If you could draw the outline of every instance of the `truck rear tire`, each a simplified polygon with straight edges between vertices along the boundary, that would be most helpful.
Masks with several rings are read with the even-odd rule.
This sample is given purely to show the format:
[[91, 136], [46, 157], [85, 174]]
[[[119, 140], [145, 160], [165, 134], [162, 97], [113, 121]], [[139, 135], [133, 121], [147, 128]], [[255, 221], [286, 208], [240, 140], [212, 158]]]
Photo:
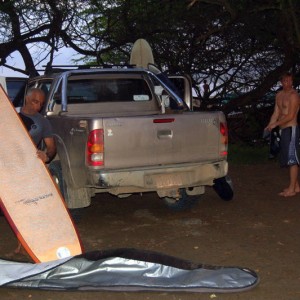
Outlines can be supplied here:
[[232, 200], [234, 194], [233, 191], [231, 179], [227, 176], [226, 177], [222, 177], [214, 180], [214, 183], [213, 188], [220, 198], [226, 201]]
[[186, 192], [185, 188], [183, 188], [179, 190], [180, 196], [179, 200], [171, 197], [164, 197], [163, 200], [166, 205], [172, 210], [177, 211], [182, 211], [190, 209], [196, 205], [199, 201], [201, 197], [201, 195], [188, 195]]
[[[66, 197], [67, 197], [66, 193], [66, 189], [64, 179], [62, 174], [62, 170], [60, 161], [53, 161], [49, 164], [48, 168], [51, 174], [61, 193], [61, 194], [65, 201]], [[79, 223], [82, 217], [83, 213], [83, 209], [79, 208], [72, 209], [68, 208], [69, 211], [72, 218], [75, 223]]]

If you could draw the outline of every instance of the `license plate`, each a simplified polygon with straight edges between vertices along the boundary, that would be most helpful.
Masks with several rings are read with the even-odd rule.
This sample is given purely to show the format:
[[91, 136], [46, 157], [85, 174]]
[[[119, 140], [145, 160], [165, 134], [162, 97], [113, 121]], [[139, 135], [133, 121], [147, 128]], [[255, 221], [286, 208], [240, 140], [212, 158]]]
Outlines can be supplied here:
[[176, 186], [182, 186], [183, 184], [183, 178], [182, 174], [156, 174], [154, 175], [150, 175], [146, 176], [146, 185], [150, 186], [154, 186], [158, 188], [168, 188]]

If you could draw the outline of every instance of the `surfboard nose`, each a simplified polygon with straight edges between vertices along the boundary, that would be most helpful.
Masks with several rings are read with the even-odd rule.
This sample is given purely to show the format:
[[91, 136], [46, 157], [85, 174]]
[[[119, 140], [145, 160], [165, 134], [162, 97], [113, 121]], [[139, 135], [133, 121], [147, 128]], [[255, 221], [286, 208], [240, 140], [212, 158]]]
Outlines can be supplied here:
[[154, 60], [152, 50], [148, 42], [144, 39], [137, 39], [133, 45], [130, 58], [130, 64], [135, 65], [138, 67], [147, 68], [149, 63], [154, 64]]

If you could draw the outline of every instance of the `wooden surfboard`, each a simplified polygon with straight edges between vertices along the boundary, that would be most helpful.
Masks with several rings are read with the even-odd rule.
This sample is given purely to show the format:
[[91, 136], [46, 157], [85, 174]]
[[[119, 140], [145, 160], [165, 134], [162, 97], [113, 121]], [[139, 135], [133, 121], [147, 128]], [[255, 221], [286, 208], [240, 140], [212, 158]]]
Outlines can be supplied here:
[[149, 63], [154, 64], [154, 60], [152, 50], [148, 42], [144, 39], [138, 39], [134, 44], [131, 53], [130, 60], [130, 64], [135, 65], [139, 67], [147, 68]]
[[0, 182], [0, 204], [3, 212], [17, 237], [27, 252], [35, 262], [45, 262], [76, 255], [82, 253], [82, 247], [76, 230], [65, 205], [64, 201], [44, 163], [37, 157], [36, 152], [37, 150], [30, 136], [1, 86], [0, 88]]

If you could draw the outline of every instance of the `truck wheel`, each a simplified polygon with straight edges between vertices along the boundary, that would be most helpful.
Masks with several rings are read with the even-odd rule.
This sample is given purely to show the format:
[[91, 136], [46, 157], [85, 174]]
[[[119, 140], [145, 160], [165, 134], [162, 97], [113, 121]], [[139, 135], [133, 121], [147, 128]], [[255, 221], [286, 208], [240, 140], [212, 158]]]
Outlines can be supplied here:
[[182, 211], [190, 209], [197, 204], [200, 199], [200, 195], [188, 195], [186, 192], [185, 188], [183, 188], [179, 190], [180, 196], [179, 200], [171, 197], [164, 197], [163, 200], [166, 205], [171, 209], [175, 211]]
[[[54, 180], [54, 181], [57, 185], [64, 199], [65, 199], [66, 195], [66, 192], [64, 180], [63, 178], [61, 165], [60, 161], [53, 161], [49, 164], [48, 168]], [[75, 223], [79, 223], [82, 217], [83, 210], [79, 208], [80, 209], [68, 209], [72, 218]]]
[[227, 176], [226, 176], [214, 180], [214, 183], [213, 188], [216, 192], [220, 198], [226, 201], [232, 200], [234, 194], [233, 191], [231, 179]]

